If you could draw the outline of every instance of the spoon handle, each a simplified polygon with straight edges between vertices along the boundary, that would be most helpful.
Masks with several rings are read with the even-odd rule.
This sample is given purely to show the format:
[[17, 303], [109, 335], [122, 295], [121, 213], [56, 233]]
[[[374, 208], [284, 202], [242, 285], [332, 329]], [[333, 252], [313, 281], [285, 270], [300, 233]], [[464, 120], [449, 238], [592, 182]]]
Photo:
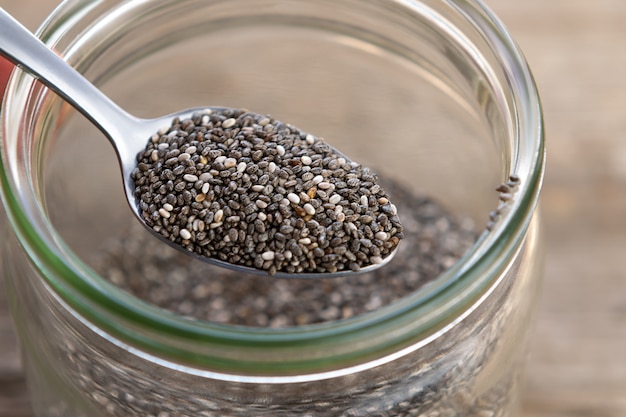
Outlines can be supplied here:
[[55, 92], [96, 125], [111, 141], [113, 136], [123, 131], [133, 118], [102, 93], [92, 84], [4, 10], [0, 6], [0, 54], [15, 64], [35, 76], [45, 85]]

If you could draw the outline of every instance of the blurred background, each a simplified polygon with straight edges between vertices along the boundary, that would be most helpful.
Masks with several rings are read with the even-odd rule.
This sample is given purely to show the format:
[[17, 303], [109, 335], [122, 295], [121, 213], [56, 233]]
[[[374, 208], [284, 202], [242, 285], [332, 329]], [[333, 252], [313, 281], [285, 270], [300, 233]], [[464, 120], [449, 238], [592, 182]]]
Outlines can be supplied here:
[[[524, 396], [524, 417], [622, 417], [626, 415], [626, 191], [626, 24], [626, 2], [622, 0], [524, 0], [486, 0], [488, 5], [509, 29], [525, 53], [536, 78], [543, 101], [547, 128], [548, 166], [542, 197], [542, 210], [545, 235], [546, 273], [532, 338]], [[22, 371], [4, 292], [0, 289], [0, 417], [33, 417], [28, 408]], [[1, 6], [33, 31], [60, 0], [0, 0]]]

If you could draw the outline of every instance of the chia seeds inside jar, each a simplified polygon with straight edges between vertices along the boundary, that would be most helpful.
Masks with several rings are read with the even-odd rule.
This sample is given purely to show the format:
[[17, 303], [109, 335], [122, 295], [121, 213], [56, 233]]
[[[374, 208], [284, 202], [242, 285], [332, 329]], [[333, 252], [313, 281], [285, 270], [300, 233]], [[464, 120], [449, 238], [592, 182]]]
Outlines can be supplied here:
[[165, 245], [133, 221], [129, 225], [128, 234], [119, 239], [108, 242], [93, 256], [92, 263], [99, 273], [116, 286], [151, 304], [194, 319], [247, 326], [270, 327], [298, 326], [350, 318], [382, 307], [409, 295], [437, 277], [462, 257], [476, 241], [478, 233], [472, 220], [468, 218], [457, 218], [432, 199], [410, 193], [395, 182], [384, 186], [390, 192], [404, 216], [407, 226], [407, 236], [391, 263], [373, 272], [352, 276], [324, 279], [280, 279], [272, 277], [243, 274], [204, 263]]
[[544, 166], [542, 119], [538, 96], [526, 63], [505, 29], [482, 4], [472, 1], [331, 1], [235, 0], [201, 3], [188, 0], [149, 2], [114, 0], [92, 4], [70, 0], [60, 5], [39, 32], [41, 38], [127, 110], [142, 117], [210, 104], [250, 108], [315, 133], [378, 174], [398, 210], [405, 235], [396, 259], [374, 274], [329, 282], [301, 282], [244, 276], [200, 265], [147, 238], [145, 230], [136, 231], [124, 197], [115, 155], [98, 131], [31, 78], [17, 71], [10, 84], [2, 110], [0, 183], [9, 229], [3, 246], [9, 298], [22, 345], [33, 407], [38, 417], [181, 416], [517, 416], [526, 342], [540, 278], [541, 256], [536, 208]]

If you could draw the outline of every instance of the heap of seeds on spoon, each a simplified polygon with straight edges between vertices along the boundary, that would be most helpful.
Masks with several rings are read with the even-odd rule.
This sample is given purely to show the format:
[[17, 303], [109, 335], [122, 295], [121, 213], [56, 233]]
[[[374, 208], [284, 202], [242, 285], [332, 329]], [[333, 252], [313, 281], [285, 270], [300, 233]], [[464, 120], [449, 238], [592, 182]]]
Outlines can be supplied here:
[[296, 273], [323, 273], [347, 270], [356, 271], [367, 266], [379, 264], [395, 249], [403, 235], [396, 209], [371, 170], [347, 159], [319, 138], [266, 116], [234, 109], [200, 111], [187, 120], [175, 119], [150, 139], [145, 150], [137, 156], [137, 167], [132, 174], [143, 219], [148, 226], [165, 238], [199, 255], [266, 271], [271, 275], [277, 272]]

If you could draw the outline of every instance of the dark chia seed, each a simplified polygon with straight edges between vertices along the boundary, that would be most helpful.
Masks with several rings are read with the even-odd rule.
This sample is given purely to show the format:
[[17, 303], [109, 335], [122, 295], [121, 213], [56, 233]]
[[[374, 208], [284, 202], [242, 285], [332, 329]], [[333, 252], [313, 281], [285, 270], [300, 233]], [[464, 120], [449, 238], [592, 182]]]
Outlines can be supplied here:
[[167, 239], [188, 250], [203, 256], [268, 272], [305, 273], [322, 273], [349, 270], [356, 271], [367, 266], [381, 264], [394, 250], [404, 235], [394, 206], [372, 171], [346, 158], [320, 139], [271, 118], [241, 110], [225, 109], [198, 113], [188, 120], [174, 119], [171, 126], [154, 135], [143, 152], [137, 156], [137, 166], [132, 175], [142, 217], [147, 225]]
[[[321, 280], [279, 279], [240, 273], [206, 264], [165, 245], [137, 224], [123, 240], [111, 242], [96, 263], [96, 269], [114, 284], [147, 302], [183, 315], [206, 321], [254, 326], [280, 327], [301, 325], [343, 319], [377, 309], [409, 294], [435, 278], [455, 263], [475, 242], [477, 234], [471, 221], [456, 219], [433, 200], [412, 193], [395, 181], [385, 184], [402, 214], [405, 238], [395, 257], [390, 263], [375, 271], [358, 275]], [[279, 232], [289, 234], [288, 226], [281, 226]]]

